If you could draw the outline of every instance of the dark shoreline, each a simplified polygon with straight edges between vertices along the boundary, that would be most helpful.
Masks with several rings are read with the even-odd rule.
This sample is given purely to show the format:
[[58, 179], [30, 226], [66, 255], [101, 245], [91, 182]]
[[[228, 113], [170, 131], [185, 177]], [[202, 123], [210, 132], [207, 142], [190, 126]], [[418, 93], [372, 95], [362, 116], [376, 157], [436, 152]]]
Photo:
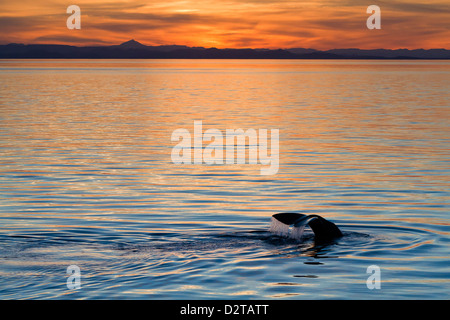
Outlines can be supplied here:
[[68, 45], [36, 44], [25, 45], [21, 44], [14, 44], [0, 45], [0, 59], [335, 59], [382, 60], [450, 60], [450, 50], [442, 49], [418, 49], [414, 50], [404, 49], [391, 50], [385, 49], [370, 50], [352, 49], [338, 49], [323, 51], [299, 48], [287, 49], [225, 49], [177, 46], [146, 46], [136, 42], [127, 42], [120, 45], [106, 46], [92, 46], [80, 47]]

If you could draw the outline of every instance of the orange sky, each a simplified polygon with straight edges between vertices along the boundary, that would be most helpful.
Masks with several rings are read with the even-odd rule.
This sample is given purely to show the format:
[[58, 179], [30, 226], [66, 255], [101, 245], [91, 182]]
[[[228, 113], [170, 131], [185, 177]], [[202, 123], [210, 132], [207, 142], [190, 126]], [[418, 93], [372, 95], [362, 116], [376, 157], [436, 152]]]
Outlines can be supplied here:
[[[73, 0], [69, 1], [55, 0], [24, 0], [18, 1], [0, 0], [0, 44], [15, 43], [50, 43], [80, 45], [97, 45], [118, 44], [133, 38], [146, 45], [159, 45], [172, 44], [224, 48], [288, 48], [297, 47], [321, 49], [346, 48], [360, 48], [364, 49], [385, 48], [393, 49], [402, 48], [443, 48], [450, 49], [450, 4], [448, 0], [411, 1], [344, 0], [303, 0], [220, 0], [172, 1], [150, 0], [139, 1], [116, 0]], [[66, 9], [71, 3], [81, 7], [81, 30], [68, 30], [66, 26], [67, 14]], [[367, 15], [366, 7], [376, 3], [381, 9], [381, 30], [368, 30], [366, 26]]]

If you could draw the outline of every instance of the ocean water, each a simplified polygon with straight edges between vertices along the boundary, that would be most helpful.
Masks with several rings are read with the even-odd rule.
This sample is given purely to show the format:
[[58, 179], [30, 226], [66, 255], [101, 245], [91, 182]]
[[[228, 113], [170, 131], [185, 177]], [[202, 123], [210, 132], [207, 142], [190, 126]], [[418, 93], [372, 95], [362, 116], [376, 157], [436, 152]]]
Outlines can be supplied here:
[[[450, 299], [449, 157], [450, 153], [450, 61], [255, 60], [0, 60], [0, 299]], [[261, 175], [262, 164], [174, 164], [170, 155], [176, 143], [170, 137], [177, 128], [193, 133], [195, 120], [202, 120], [203, 131], [210, 129], [279, 129], [279, 168], [275, 175]], [[292, 239], [269, 232], [272, 215], [281, 211], [320, 215], [338, 225], [345, 236], [325, 244], [315, 243], [312, 232], [306, 227], [301, 239]], [[79, 289], [68, 286], [68, 266], [78, 266], [81, 276]], [[380, 289], [368, 288], [368, 266], [378, 266]]]

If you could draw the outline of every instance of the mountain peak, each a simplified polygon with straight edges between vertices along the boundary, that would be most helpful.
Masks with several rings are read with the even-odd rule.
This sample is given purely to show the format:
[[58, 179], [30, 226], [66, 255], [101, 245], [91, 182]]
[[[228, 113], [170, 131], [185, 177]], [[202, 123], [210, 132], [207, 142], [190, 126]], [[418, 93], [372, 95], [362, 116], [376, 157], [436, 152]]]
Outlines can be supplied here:
[[120, 47], [129, 48], [141, 48], [146, 46], [133, 39], [130, 40], [125, 42], [119, 45]]

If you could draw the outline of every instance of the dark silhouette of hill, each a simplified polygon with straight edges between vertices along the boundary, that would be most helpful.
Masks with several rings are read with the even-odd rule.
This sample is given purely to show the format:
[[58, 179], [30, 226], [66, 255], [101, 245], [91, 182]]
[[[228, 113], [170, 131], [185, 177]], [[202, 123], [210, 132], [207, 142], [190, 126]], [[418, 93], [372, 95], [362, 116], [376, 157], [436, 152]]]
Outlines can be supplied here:
[[142, 49], [146, 47], [146, 46], [138, 42], [133, 39], [130, 40], [119, 45], [117, 47], [125, 49]]
[[191, 47], [179, 45], [146, 46], [134, 40], [130, 40], [119, 45], [105, 46], [79, 46], [43, 44], [14, 44], [0, 45], [0, 58], [37, 59], [43, 58], [52, 59], [450, 59], [450, 50], [442, 49], [418, 49], [414, 50], [404, 49], [393, 50], [387, 49], [366, 50], [358, 49], [336, 49], [323, 51], [312, 49], [299, 48], [281, 49], [224, 49], [197, 47]]
[[355, 49], [335, 49], [327, 51], [329, 52], [348, 57], [358, 57], [362, 58], [369, 57], [380, 57], [392, 59], [401, 58], [431, 59], [450, 59], [450, 50], [440, 49], [428, 49], [430, 50], [418, 49], [413, 50], [405, 49], [398, 49], [394, 50], [382, 49], [369, 50]]

